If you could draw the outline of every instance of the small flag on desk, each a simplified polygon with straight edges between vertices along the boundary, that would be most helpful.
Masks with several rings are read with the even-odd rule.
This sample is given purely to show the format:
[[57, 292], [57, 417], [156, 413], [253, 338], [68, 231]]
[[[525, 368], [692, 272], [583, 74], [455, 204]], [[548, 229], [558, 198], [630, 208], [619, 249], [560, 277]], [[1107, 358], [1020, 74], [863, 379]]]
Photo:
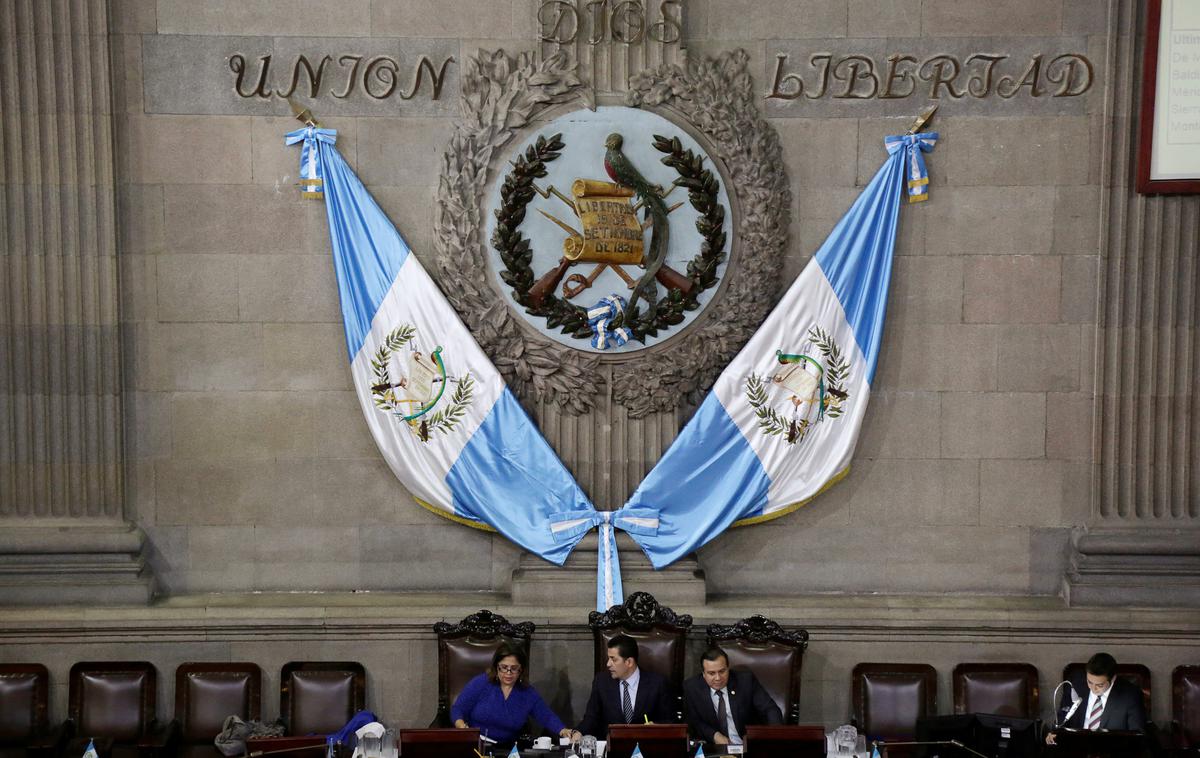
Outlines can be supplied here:
[[703, 749], [703, 745], [701, 744], [697, 746], [697, 750], [695, 754], [694, 758], [706, 758]]
[[508, 758], [520, 758], [520, 754], [516, 743], [514, 742], [509, 754], [508, 753]]
[[872, 758], [881, 758], [880, 752], [878, 746], [879, 745], [874, 745], [872, 753]]
[[94, 745], [94, 741], [89, 738], [89, 742], [83, 755], [82, 758], [98, 758], [98, 754]]
[[636, 743], [635, 742], [635, 746], [631, 754], [631, 758], [643, 758], [642, 754], [640, 750], [640, 744]]

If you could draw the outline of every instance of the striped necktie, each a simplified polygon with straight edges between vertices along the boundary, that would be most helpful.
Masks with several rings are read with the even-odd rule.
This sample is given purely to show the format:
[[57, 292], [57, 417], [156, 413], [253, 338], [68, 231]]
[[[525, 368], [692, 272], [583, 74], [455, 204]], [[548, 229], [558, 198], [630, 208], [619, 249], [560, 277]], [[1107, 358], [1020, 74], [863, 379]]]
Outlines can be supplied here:
[[622, 709], [625, 723], [632, 723], [633, 713], [633, 705], [631, 700], [628, 681], [622, 680], [622, 686], [623, 690]]
[[1099, 696], [1089, 714], [1085, 729], [1090, 730], [1098, 730], [1104, 705], [1104, 699]]

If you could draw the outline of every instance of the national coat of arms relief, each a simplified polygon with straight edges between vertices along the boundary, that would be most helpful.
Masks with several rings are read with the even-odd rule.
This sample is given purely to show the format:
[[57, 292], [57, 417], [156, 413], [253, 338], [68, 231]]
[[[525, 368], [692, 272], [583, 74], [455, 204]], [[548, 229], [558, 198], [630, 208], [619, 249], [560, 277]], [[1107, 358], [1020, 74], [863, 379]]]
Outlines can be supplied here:
[[[791, 199], [778, 137], [761, 114], [745, 51], [733, 51], [714, 59], [652, 65], [629, 65], [614, 85], [614, 65], [628, 41], [561, 40], [544, 32], [539, 54], [482, 51], [465, 62], [462, 74], [463, 118], [446, 147], [435, 215], [438, 278], [447, 297], [518, 395], [570, 414], [588, 413], [604, 398], [622, 406], [635, 419], [697, 403], [768, 312], [780, 289], [778, 274], [786, 242]], [[678, 13], [671, 3], [653, 12]], [[656, 59], [686, 60], [681, 52]], [[598, 60], [610, 61], [601, 76]]]

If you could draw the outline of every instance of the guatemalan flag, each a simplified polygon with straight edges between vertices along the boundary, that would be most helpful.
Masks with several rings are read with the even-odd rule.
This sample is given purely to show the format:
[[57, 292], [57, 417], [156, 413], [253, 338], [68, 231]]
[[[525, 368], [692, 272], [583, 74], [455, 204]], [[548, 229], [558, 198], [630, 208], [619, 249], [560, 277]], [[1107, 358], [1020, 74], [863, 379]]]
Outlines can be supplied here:
[[530, 419], [387, 217], [335, 148], [336, 131], [309, 127], [287, 134], [286, 144], [301, 143], [301, 180], [306, 196], [324, 196], [352, 376], [362, 411], [376, 443], [394, 474], [422, 506], [467, 525], [494, 529], [526, 549], [561, 565], [576, 543], [554, 540], [549, 515], [566, 510], [594, 510], [592, 505]]
[[713, 539], [731, 525], [753, 523], [781, 516], [803, 505], [847, 473], [865, 413], [880, 346], [901, 200], [925, 200], [928, 181], [921, 153], [932, 150], [937, 133], [887, 137], [888, 159], [752, 338], [720, 376], [699, 409], [626, 504], [626, 509], [657, 509], [659, 526], [653, 535], [631, 534], [659, 569]]

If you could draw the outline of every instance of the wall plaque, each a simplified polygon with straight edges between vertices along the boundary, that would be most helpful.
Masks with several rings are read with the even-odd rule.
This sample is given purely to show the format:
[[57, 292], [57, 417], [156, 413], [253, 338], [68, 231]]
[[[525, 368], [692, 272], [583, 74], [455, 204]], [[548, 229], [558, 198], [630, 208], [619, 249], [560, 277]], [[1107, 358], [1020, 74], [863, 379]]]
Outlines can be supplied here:
[[1142, 101], [1139, 123], [1137, 190], [1143, 193], [1200, 193], [1200, 3], [1183, 0], [1149, 0], [1144, 52]]

